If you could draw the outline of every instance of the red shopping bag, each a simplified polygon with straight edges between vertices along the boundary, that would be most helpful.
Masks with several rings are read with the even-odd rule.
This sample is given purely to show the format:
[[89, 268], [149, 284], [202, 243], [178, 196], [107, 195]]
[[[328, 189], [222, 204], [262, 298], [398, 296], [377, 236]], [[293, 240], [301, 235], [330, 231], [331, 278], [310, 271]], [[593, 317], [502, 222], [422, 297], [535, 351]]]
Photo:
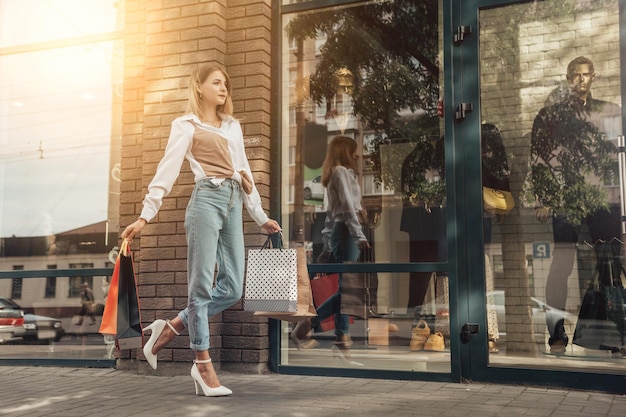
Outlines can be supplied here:
[[[100, 334], [117, 336], [118, 299], [120, 264], [119, 253], [118, 256], [111, 279], [109, 286], [108, 293], [106, 296], [106, 301], [99, 330]], [[121, 244], [120, 254], [127, 246], [127, 241], [125, 240]]]
[[[311, 287], [313, 294], [313, 299], [317, 309], [320, 305], [331, 296], [337, 292], [339, 287], [338, 280], [339, 282], [339, 277], [337, 273], [319, 276], [311, 280]], [[320, 326], [323, 331], [328, 331], [335, 328], [334, 319], [334, 315], [332, 315], [320, 322]]]

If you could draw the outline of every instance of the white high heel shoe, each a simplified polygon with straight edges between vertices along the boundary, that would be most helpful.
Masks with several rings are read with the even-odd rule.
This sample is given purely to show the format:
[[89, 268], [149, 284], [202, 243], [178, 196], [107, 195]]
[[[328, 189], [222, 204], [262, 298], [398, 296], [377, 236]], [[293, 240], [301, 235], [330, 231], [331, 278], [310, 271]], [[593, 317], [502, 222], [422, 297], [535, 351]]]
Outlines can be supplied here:
[[155, 370], [157, 369], [157, 355], [152, 353], [152, 349], [154, 345], [163, 331], [166, 325], [171, 329], [174, 334], [178, 336], [180, 334], [173, 326], [170, 322], [161, 319], [157, 319], [150, 325], [143, 329], [144, 332], [150, 329], [151, 333], [150, 338], [143, 348], [143, 352], [146, 359], [150, 366]]
[[194, 363], [191, 369], [191, 376], [194, 381], [194, 385], [196, 394], [197, 396], [199, 392], [198, 387], [199, 384], [201, 389], [204, 396], [210, 397], [227, 396], [232, 394], [231, 390], [221, 385], [215, 388], [209, 387], [204, 381], [196, 365], [197, 364], [202, 364], [211, 363], [211, 358], [204, 360], [194, 360]]
[[345, 364], [345, 365], [361, 367], [365, 365], [364, 364], [353, 360], [348, 358], [335, 344], [331, 348], [332, 353], [334, 358], [339, 360]]

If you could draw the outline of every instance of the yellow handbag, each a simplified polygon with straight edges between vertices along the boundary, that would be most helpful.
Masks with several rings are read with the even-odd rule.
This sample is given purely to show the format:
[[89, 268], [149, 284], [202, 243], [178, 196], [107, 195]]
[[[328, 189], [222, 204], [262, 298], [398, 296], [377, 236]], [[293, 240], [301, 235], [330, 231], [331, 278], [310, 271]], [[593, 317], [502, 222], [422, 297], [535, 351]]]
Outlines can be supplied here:
[[483, 186], [483, 194], [484, 210], [491, 213], [498, 214], [506, 214], [515, 207], [515, 202], [512, 193], [509, 191], [505, 191]]

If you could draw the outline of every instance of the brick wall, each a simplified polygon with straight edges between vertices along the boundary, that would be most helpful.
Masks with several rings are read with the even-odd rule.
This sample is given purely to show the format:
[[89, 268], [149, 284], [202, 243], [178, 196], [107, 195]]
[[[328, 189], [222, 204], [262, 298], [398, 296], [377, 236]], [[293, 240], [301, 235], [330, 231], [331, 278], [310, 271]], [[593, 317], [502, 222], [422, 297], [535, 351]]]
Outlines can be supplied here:
[[[235, 115], [242, 123], [248, 156], [266, 211], [269, 211], [270, 44], [270, 1], [222, 0], [200, 1], [186, 0], [127, 0], [125, 4], [124, 85], [120, 224], [122, 229], [136, 219], [142, 209], [141, 202], [165, 148], [172, 120], [184, 112], [187, 98], [187, 79], [193, 67], [200, 63], [215, 62], [226, 66], [232, 80]], [[141, 238], [134, 239], [133, 246], [144, 326], [157, 318], [172, 318], [187, 305], [186, 246], [183, 222], [186, 205], [193, 186], [193, 177], [188, 166], [184, 164], [181, 173], [170, 195], [164, 201], [158, 216], [143, 230]], [[211, 356], [217, 362], [241, 369], [263, 369], [268, 358], [267, 320], [254, 318], [248, 313], [243, 313], [239, 302], [229, 310], [211, 319]], [[186, 332], [159, 353], [159, 370], [176, 369], [172, 362], [183, 361], [187, 365], [193, 358]], [[246, 245], [255, 246], [260, 244], [259, 228], [245, 213]], [[122, 352], [125, 358], [135, 352]], [[143, 354], [137, 351], [137, 357], [143, 360]]]

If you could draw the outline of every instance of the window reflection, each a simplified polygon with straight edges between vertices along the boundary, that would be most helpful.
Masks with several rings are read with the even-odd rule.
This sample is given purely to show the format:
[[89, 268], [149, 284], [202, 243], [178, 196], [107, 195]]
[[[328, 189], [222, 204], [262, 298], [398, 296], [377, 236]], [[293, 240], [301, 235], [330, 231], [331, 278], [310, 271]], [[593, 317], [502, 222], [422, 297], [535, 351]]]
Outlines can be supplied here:
[[[111, 76], [111, 63], [104, 57], [113, 44], [108, 42], [83, 47], [65, 48], [5, 56], [0, 57], [0, 69], [2, 76], [4, 109], [2, 117], [5, 121], [0, 133], [4, 151], [0, 157], [4, 203], [0, 218], [0, 237], [46, 236], [79, 228], [108, 218], [108, 188], [110, 180], [113, 91], [114, 85]], [[46, 71], [41, 71], [40, 62], [51, 63]], [[86, 49], [96, 49], [85, 55]]]
[[[41, 271], [110, 267], [109, 254], [116, 251], [119, 211], [119, 165], [122, 68], [121, 35], [123, 3], [111, 0], [63, 1], [26, 0], [22, 1], [0, 0], [0, 144], [3, 150], [0, 156], [0, 271]], [[60, 271], [58, 276], [41, 277], [19, 276], [0, 280], [0, 298], [19, 300], [18, 310], [25, 313], [25, 326], [10, 331], [15, 337], [2, 337], [6, 344], [0, 345], [0, 357], [32, 356], [102, 358], [107, 349], [96, 327], [78, 327], [75, 319], [81, 307], [79, 301], [81, 284], [86, 281], [93, 287], [97, 303], [102, 304], [105, 294], [100, 283], [101, 277], [79, 275], [65, 277]], [[41, 341], [63, 345], [58, 350], [45, 348], [22, 349], [18, 345]], [[63, 338], [49, 337], [48, 323], [64, 330]]]
[[[289, 180], [296, 190], [293, 205], [283, 208], [291, 220], [285, 229], [293, 242], [311, 242], [316, 249], [320, 243], [312, 239], [323, 222], [324, 211], [323, 200], [310, 198], [311, 184], [321, 173], [321, 166], [328, 141], [336, 135], [348, 136], [356, 140], [361, 161], [357, 172], [364, 197], [363, 204], [376, 223], [368, 225], [374, 235], [385, 236], [393, 234], [392, 243], [378, 250], [376, 262], [400, 262], [408, 260], [407, 245], [396, 231], [400, 230], [399, 219], [408, 194], [402, 189], [403, 173], [401, 169], [403, 162], [419, 142], [434, 142], [440, 137], [441, 121], [437, 115], [440, 70], [438, 59], [438, 10], [436, 2], [424, 2], [418, 5], [401, 2], [387, 2], [383, 4], [369, 4], [285, 16], [285, 50], [283, 114], [296, 114], [283, 126], [285, 154], [291, 155], [292, 148], [296, 151], [295, 164], [289, 168]], [[444, 205], [443, 181], [437, 182], [439, 195], [432, 201], [425, 191], [433, 180], [425, 168], [421, 174], [425, 184], [421, 187], [411, 180], [412, 205]], [[407, 14], [424, 21], [419, 30], [420, 34], [400, 45], [389, 40], [407, 37], [400, 35], [405, 25], [415, 27], [406, 20]], [[357, 37], [363, 41], [357, 49], [353, 40]]]
[[[582, 369], [623, 368], [622, 351], [624, 347], [623, 258], [621, 241], [619, 173], [617, 169], [616, 136], [623, 133], [620, 87], [620, 63], [618, 1], [595, 2], [569, 1], [539, 1], [480, 11], [481, 117], [500, 129], [510, 166], [510, 185], [516, 206], [491, 225], [490, 240], [485, 232], [485, 273], [488, 307], [496, 311], [500, 339], [498, 355], [490, 355], [490, 364], [510, 366], [507, 358], [514, 357], [519, 366], [565, 367]], [[595, 296], [612, 294], [610, 313], [601, 319], [589, 311], [589, 298]], [[603, 26], [603, 44], [617, 46], [605, 54], [598, 51], [598, 33], [586, 31], [592, 20], [595, 27]], [[544, 42], [531, 41], [527, 35], [540, 25]], [[568, 38], [559, 23], [563, 16], [572, 16]], [[501, 59], [502, 47], [513, 52], [506, 60]], [[502, 16], [516, 16], [510, 20]]]
[[[323, 190], [318, 181], [329, 141], [339, 135], [351, 138], [357, 145], [357, 179], [362, 195], [362, 206], [368, 213], [361, 227], [373, 250], [371, 260], [361, 256], [358, 262], [388, 263], [405, 262], [446, 262], [446, 250], [433, 257], [418, 256], [412, 241], [423, 241], [425, 247], [437, 249], [446, 246], [444, 181], [438, 170], [443, 171], [443, 159], [433, 158], [436, 143], [442, 139], [442, 122], [437, 113], [441, 72], [439, 58], [439, 2], [390, 1], [311, 11], [284, 16], [282, 114], [291, 116], [283, 119], [283, 155], [295, 150], [295, 164], [287, 166], [289, 183], [295, 186], [294, 200], [288, 204], [283, 201], [283, 230], [292, 245], [303, 245], [309, 253], [310, 262], [329, 263], [319, 258], [323, 248], [322, 234], [327, 214]], [[349, 327], [354, 346], [351, 353], [357, 363], [380, 369], [401, 369], [449, 372], [449, 333], [447, 295], [447, 276], [430, 273], [387, 272], [375, 273], [375, 284], [364, 276], [359, 310], [370, 313], [353, 315]], [[309, 363], [311, 357], [319, 358], [318, 366], [328, 366], [324, 354], [328, 339], [335, 340], [334, 329], [314, 329], [313, 339], [320, 350], [296, 353], [289, 349], [301, 338], [302, 326], [292, 333], [292, 344], [287, 343], [283, 359], [288, 363]], [[385, 354], [414, 355], [432, 350], [414, 349], [410, 347], [414, 329], [421, 320], [427, 324], [428, 332], [434, 336], [428, 347], [437, 346], [440, 357], [430, 357], [418, 365], [414, 363], [415, 356], [397, 360]], [[330, 272], [312, 278], [315, 286], [338, 275]], [[410, 163], [421, 158], [424, 162], [417, 172]], [[420, 219], [413, 214], [417, 211], [423, 213]], [[368, 354], [358, 351], [369, 346]]]

